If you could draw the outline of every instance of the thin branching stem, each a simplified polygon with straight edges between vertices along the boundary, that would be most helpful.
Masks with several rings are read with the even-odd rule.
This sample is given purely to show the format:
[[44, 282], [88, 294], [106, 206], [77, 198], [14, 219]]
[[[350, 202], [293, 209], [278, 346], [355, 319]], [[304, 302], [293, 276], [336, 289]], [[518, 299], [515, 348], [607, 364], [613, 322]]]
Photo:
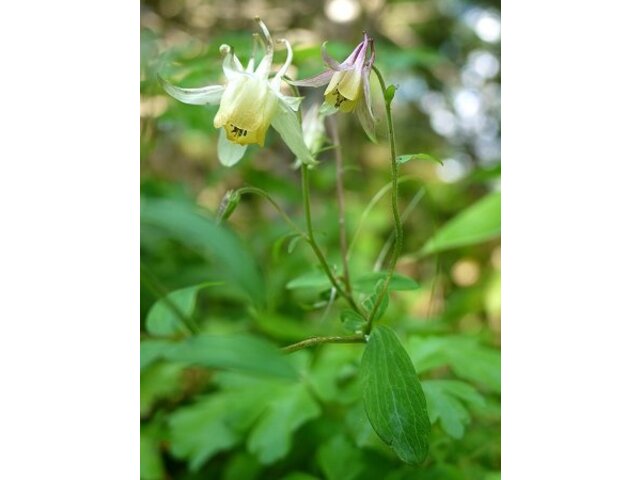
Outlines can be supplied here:
[[383, 77], [377, 67], [373, 66], [373, 70], [376, 75], [382, 91], [385, 101], [385, 108], [387, 127], [390, 147], [391, 163], [392, 188], [391, 193], [391, 204], [395, 230], [395, 238], [394, 247], [387, 274], [381, 291], [377, 296], [375, 303], [369, 314], [364, 329], [365, 335], [371, 331], [373, 321], [385, 295], [394, 272], [403, 244], [403, 232], [401, 219], [398, 206], [398, 183], [399, 169], [396, 157], [395, 136], [392, 116], [391, 111], [391, 103], [394, 95], [387, 95], [387, 88]]
[[351, 294], [347, 293], [340, 285], [332, 271], [324, 255], [316, 242], [311, 217], [308, 170], [308, 166], [303, 164], [301, 168], [302, 176], [302, 188], [304, 208], [307, 230], [306, 239], [319, 261], [324, 272], [339, 295], [346, 299], [350, 306], [357, 312], [362, 312], [355, 302]]
[[352, 294], [347, 256], [348, 248], [345, 220], [344, 177], [344, 167], [341, 147], [336, 117], [332, 116], [328, 118], [329, 130], [333, 145], [335, 146], [336, 174], [336, 187], [338, 210], [339, 240], [343, 269], [343, 276], [346, 293]]
[[240, 188], [235, 192], [239, 195], [242, 195], [246, 193], [250, 193], [258, 195], [262, 197], [267, 200], [282, 217], [291, 228], [297, 233], [304, 238], [308, 238], [304, 231], [297, 226], [277, 202], [265, 191], [259, 188], [247, 186]]
[[291, 353], [306, 348], [321, 344], [332, 343], [366, 343], [366, 337], [361, 334], [360, 335], [340, 336], [334, 336], [312, 337], [282, 348], [283, 353]]

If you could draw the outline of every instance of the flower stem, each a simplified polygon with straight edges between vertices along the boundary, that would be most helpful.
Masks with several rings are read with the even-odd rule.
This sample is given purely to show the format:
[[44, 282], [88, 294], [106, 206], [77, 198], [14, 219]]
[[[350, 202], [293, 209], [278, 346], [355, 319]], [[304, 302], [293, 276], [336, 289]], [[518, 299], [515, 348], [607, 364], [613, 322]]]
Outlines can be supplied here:
[[265, 191], [261, 189], [256, 187], [242, 187], [235, 192], [239, 195], [243, 195], [245, 193], [250, 193], [258, 195], [262, 197], [267, 200], [282, 217], [291, 228], [297, 233], [304, 238], [307, 238], [307, 236], [292, 220], [274, 199]]
[[341, 336], [336, 336], [314, 337], [309, 338], [288, 346], [282, 348], [283, 353], [291, 353], [302, 349], [320, 344], [333, 343], [366, 343], [366, 339], [364, 335], [360, 334], [361, 335]]
[[351, 294], [346, 292], [340, 285], [334, 275], [324, 255], [320, 249], [315, 239], [311, 218], [310, 201], [308, 171], [308, 166], [303, 164], [301, 168], [302, 176], [302, 187], [304, 208], [307, 228], [307, 232], [306, 239], [316, 255], [324, 272], [339, 295], [346, 299], [350, 306], [357, 312], [361, 313], [361, 310], [355, 302]]
[[394, 130], [393, 121], [391, 113], [391, 103], [394, 95], [387, 95], [387, 88], [382, 74], [374, 64], [373, 69], [376, 75], [384, 96], [387, 127], [390, 147], [391, 163], [392, 188], [391, 193], [391, 204], [394, 221], [395, 233], [395, 237], [394, 248], [388, 269], [388, 273], [385, 279], [382, 290], [377, 296], [374, 306], [371, 310], [364, 328], [364, 333], [369, 334], [371, 330], [373, 321], [377, 312], [386, 293], [397, 263], [402, 248], [403, 240], [403, 234], [402, 223], [399, 212], [398, 203], [398, 181], [399, 169], [396, 157], [395, 137]]
[[347, 253], [348, 249], [345, 220], [344, 181], [343, 183], [344, 173], [344, 167], [339, 135], [335, 116], [331, 116], [327, 120], [332, 141], [335, 148], [336, 170], [336, 183], [338, 210], [338, 216], [339, 234], [340, 248], [343, 266], [343, 274], [345, 289], [350, 295], [352, 291], [351, 288]]

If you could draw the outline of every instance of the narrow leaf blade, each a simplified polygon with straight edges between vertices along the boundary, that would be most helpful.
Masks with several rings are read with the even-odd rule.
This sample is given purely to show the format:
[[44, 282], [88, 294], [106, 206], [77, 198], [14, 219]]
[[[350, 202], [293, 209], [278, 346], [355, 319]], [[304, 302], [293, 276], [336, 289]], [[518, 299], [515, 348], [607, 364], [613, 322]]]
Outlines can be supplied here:
[[229, 369], [235, 371], [292, 379], [298, 378], [294, 368], [287, 358], [273, 345], [260, 338], [248, 335], [235, 334], [237, 335], [204, 335], [194, 336], [175, 344], [164, 353], [164, 357], [169, 360], [213, 368]]
[[397, 164], [403, 164], [415, 159], [416, 160], [424, 160], [431, 161], [441, 164], [439, 165], [444, 165], [442, 161], [428, 154], [422, 153], [415, 154], [411, 154], [403, 155], [396, 157]]
[[501, 228], [501, 195], [499, 191], [486, 196], [473, 205], [464, 210], [443, 226], [427, 243], [423, 249], [423, 253], [431, 254], [459, 247], [480, 243], [499, 236]]

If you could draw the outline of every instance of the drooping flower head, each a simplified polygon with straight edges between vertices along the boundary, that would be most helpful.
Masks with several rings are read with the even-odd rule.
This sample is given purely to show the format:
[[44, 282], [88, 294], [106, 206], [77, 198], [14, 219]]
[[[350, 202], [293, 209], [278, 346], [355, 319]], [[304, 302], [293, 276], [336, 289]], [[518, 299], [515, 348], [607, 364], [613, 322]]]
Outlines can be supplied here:
[[[287, 48], [286, 61], [275, 75], [269, 80], [274, 51], [274, 43], [268, 30], [260, 18], [255, 17], [260, 29], [259, 35], [254, 35], [254, 46], [252, 55], [245, 69], [235, 54], [233, 48], [225, 44], [221, 45], [220, 51], [224, 57], [222, 64], [223, 71], [227, 81], [227, 85], [214, 85], [198, 88], [181, 88], [171, 84], [160, 76], [160, 82], [167, 93], [183, 103], [198, 105], [221, 105], [213, 120], [214, 128], [225, 130], [220, 132], [218, 143], [218, 155], [222, 164], [226, 166], [232, 166], [242, 158], [249, 144], [264, 145], [266, 133], [270, 125], [274, 127], [297, 158], [310, 166], [316, 163], [303, 140], [301, 127], [296, 114], [302, 98], [285, 96], [280, 91], [283, 76], [291, 64], [293, 55], [291, 46], [287, 40], [283, 39], [277, 41]], [[255, 56], [258, 43], [264, 48], [265, 55], [255, 68]]]
[[299, 86], [311, 86], [316, 87], [328, 84], [324, 94], [325, 100], [324, 105], [325, 109], [330, 111], [355, 112], [363, 128], [371, 140], [375, 141], [375, 122], [371, 106], [370, 84], [369, 80], [375, 57], [374, 40], [364, 32], [362, 40], [353, 51], [343, 62], [339, 63], [326, 52], [326, 41], [322, 46], [322, 53], [324, 61], [328, 69], [312, 78], [291, 82], [293, 84]]

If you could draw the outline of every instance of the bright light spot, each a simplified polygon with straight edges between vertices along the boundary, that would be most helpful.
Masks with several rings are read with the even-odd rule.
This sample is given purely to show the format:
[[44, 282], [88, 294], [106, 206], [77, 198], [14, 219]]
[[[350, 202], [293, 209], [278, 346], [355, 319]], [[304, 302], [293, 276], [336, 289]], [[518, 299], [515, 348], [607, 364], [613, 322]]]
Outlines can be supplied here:
[[442, 109], [438, 109], [431, 113], [431, 125], [434, 131], [441, 135], [446, 136], [450, 136], [455, 134], [456, 127], [456, 123], [454, 114], [447, 110]]
[[492, 53], [480, 50], [472, 52], [469, 56], [469, 63], [474, 72], [486, 79], [494, 77], [498, 72], [500, 68], [499, 61]]
[[445, 98], [443, 94], [438, 92], [427, 92], [421, 96], [419, 105], [421, 110], [425, 113], [430, 113], [446, 108], [446, 103]]
[[355, 0], [329, 0], [325, 5], [325, 13], [330, 20], [339, 23], [346, 23], [354, 20], [361, 14], [361, 5]]
[[448, 158], [443, 160], [443, 165], [438, 165], [436, 169], [436, 173], [443, 182], [450, 183], [454, 183], [463, 178], [467, 171], [466, 165], [463, 162], [456, 158]]
[[483, 117], [480, 125], [479, 134], [480, 137], [486, 140], [491, 141], [495, 140], [498, 135], [499, 130], [499, 126], [498, 122], [495, 118], [486, 116]]
[[484, 83], [484, 78], [471, 66], [467, 64], [461, 71], [461, 75], [460, 73], [462, 83], [465, 87], [472, 88], [480, 88]]
[[497, 139], [487, 139], [481, 136], [477, 138], [474, 144], [474, 149], [479, 161], [482, 166], [489, 166], [498, 162], [501, 153], [500, 148], [500, 141]]
[[475, 260], [463, 259], [457, 262], [453, 265], [451, 273], [453, 281], [458, 285], [464, 287], [473, 285], [477, 282], [480, 274], [480, 268], [478, 264]]
[[156, 118], [163, 114], [167, 110], [169, 102], [166, 95], [159, 95], [157, 96], [149, 97], [141, 99], [140, 108], [140, 117], [151, 117]]
[[407, 77], [399, 78], [397, 82], [393, 81], [389, 81], [389, 83], [397, 83], [402, 86], [397, 90], [394, 98], [404, 101], [410, 102], [415, 101], [419, 101], [428, 89], [427, 83], [423, 78], [416, 76], [409, 76]]
[[492, 252], [490, 258], [491, 264], [496, 270], [500, 270], [501, 266], [501, 249], [498, 245]]
[[474, 29], [479, 38], [484, 41], [491, 43], [495, 43], [500, 40], [501, 28], [500, 20], [499, 16], [492, 12], [484, 12], [479, 15], [475, 23]]
[[464, 89], [455, 94], [454, 101], [454, 107], [459, 116], [466, 118], [471, 118], [477, 115], [481, 106], [481, 99], [477, 92], [468, 89]]

